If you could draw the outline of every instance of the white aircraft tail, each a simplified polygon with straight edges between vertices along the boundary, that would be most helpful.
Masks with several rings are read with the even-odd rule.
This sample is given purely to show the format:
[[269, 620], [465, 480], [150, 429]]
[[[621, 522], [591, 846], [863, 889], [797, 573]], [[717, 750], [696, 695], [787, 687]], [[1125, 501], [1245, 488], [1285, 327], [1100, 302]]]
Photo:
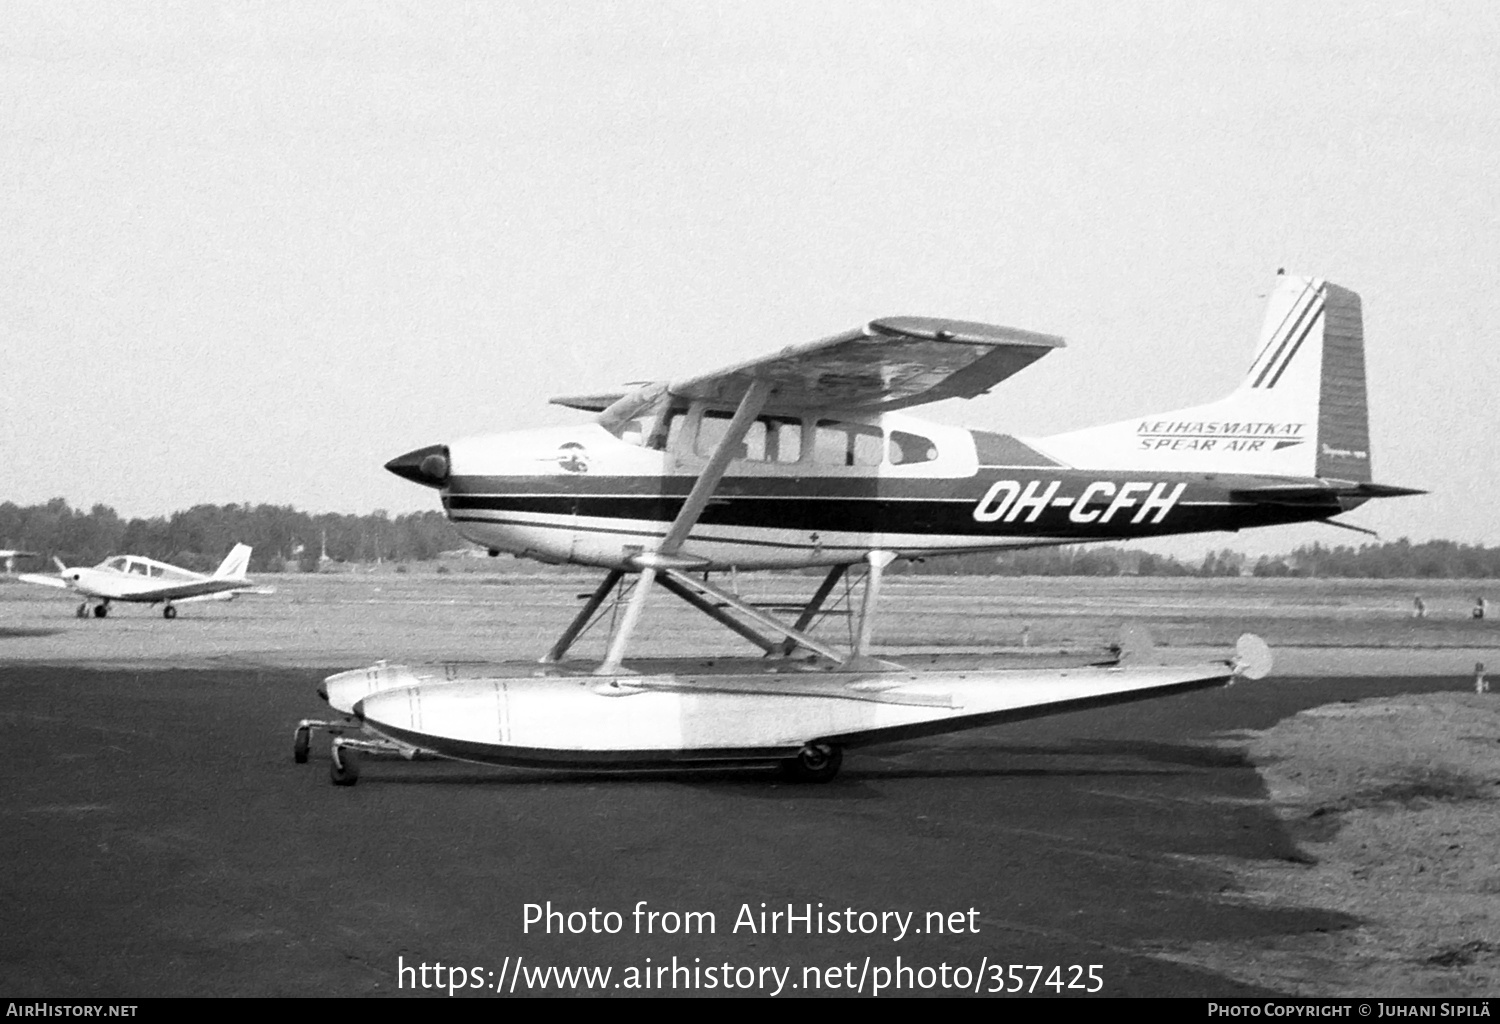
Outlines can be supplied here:
[[240, 543], [235, 545], [221, 565], [213, 572], [213, 578], [220, 579], [226, 578], [233, 579], [245, 579], [252, 548], [250, 546]]
[[1035, 446], [1065, 463], [1081, 468], [1197, 472], [1224, 472], [1311, 477], [1357, 484], [1371, 480], [1361, 301], [1356, 293], [1317, 278], [1283, 275], [1270, 299], [1258, 347], [1248, 373], [1234, 392], [1220, 401], [1035, 440]]

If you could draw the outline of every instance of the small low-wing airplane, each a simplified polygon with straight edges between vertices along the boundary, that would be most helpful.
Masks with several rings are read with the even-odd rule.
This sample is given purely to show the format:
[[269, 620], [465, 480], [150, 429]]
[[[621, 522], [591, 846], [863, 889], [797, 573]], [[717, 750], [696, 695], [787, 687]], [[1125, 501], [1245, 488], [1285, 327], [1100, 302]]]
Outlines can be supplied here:
[[[672, 763], [779, 761], [805, 779], [830, 777], [845, 745], [970, 727], [992, 721], [1161, 695], [1266, 670], [1254, 641], [1233, 662], [1177, 668], [1121, 665], [1048, 672], [913, 673], [869, 654], [883, 569], [896, 559], [1331, 520], [1371, 499], [1423, 492], [1372, 482], [1360, 300], [1355, 293], [1317, 278], [1282, 276], [1272, 295], [1255, 357], [1237, 390], [1216, 402], [1046, 437], [1026, 438], [924, 422], [899, 410], [942, 399], [978, 396], [1060, 346], [1059, 337], [979, 323], [899, 316], [708, 374], [553, 401], [596, 414], [590, 423], [480, 437], [416, 449], [386, 464], [391, 472], [436, 490], [459, 533], [492, 551], [602, 568], [605, 577], [545, 657], [543, 676], [453, 678], [387, 665], [329, 677], [321, 692], [378, 739], [344, 739], [339, 723], [301, 722], [297, 758], [304, 761], [310, 728], [334, 727], [333, 781], [357, 779], [355, 750], [422, 752], [490, 764], [627, 766]], [[624, 661], [633, 632], [656, 585], [751, 641], [782, 669], [729, 675], [634, 672]], [[829, 572], [791, 625], [708, 580], [711, 570], [818, 567]], [[865, 566], [863, 595], [849, 651], [809, 635], [808, 628], [849, 566]], [[584, 670], [564, 662], [568, 650], [630, 576], [635, 582], [601, 664]]]
[[116, 555], [93, 567], [67, 567], [60, 560], [54, 559], [60, 570], [57, 574], [22, 574], [17, 578], [26, 582], [74, 591], [85, 599], [77, 608], [76, 617], [87, 618], [90, 612], [97, 618], [105, 618], [113, 601], [163, 605], [163, 618], [174, 619], [177, 615], [176, 605], [195, 601], [230, 600], [242, 593], [274, 593], [274, 588], [256, 586], [245, 578], [252, 547], [237, 543], [224, 561], [210, 576], [137, 555]]

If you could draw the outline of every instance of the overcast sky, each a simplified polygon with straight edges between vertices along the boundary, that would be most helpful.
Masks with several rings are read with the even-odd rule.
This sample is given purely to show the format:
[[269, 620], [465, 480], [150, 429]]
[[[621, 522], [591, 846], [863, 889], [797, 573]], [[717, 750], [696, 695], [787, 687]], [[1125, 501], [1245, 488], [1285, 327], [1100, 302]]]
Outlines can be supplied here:
[[[1233, 388], [1247, 365], [1276, 268], [1323, 276], [1363, 294], [1376, 480], [1431, 489], [1431, 496], [1372, 504], [1347, 518], [1387, 536], [1500, 543], [1500, 98], [1500, 6], [1488, 3], [657, 3], [23, 3], [0, 1], [0, 381], [0, 501], [106, 503], [128, 516], [161, 514], [204, 502], [273, 502], [320, 512], [435, 509], [434, 495], [380, 469], [396, 453], [463, 435], [571, 421], [547, 396], [715, 368], [892, 314], [942, 315], [1063, 334], [1070, 344], [983, 398], [928, 408], [940, 420], [1034, 436], [1213, 399]], [[1278, 551], [1310, 538], [1343, 544], [1355, 535], [1310, 526], [1208, 541]]]

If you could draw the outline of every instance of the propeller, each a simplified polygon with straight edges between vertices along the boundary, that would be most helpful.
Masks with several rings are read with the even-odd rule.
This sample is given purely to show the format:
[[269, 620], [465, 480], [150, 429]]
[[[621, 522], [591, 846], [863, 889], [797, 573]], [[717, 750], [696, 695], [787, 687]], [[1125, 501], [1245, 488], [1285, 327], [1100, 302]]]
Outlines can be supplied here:
[[53, 563], [57, 566], [60, 574], [67, 572], [68, 568], [59, 557], [54, 555], [52, 559]]

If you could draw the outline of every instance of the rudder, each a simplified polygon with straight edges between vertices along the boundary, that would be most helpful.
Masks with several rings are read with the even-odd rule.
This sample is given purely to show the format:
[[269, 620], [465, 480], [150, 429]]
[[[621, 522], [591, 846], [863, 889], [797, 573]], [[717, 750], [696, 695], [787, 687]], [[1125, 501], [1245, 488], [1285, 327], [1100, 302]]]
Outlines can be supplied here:
[[1316, 473], [1319, 478], [1363, 482], [1372, 480], [1361, 300], [1355, 292], [1327, 283], [1321, 386], [1319, 409]]

